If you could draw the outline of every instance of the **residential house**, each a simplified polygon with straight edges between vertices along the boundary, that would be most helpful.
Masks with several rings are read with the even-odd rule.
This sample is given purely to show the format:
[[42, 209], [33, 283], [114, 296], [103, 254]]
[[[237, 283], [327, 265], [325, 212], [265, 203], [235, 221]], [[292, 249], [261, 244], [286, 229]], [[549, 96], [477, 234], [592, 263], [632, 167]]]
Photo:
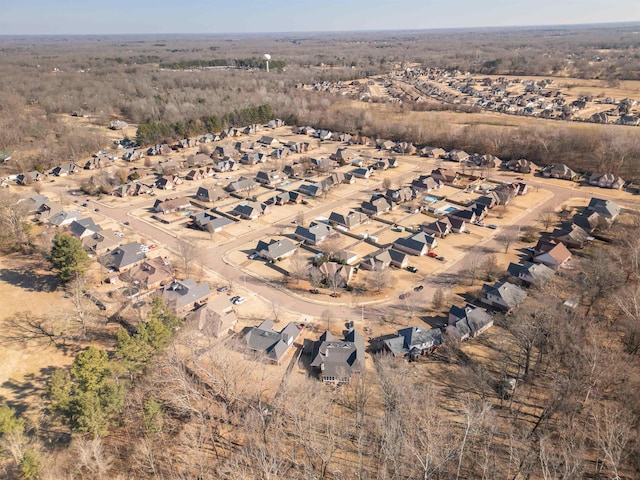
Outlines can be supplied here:
[[222, 158], [235, 159], [239, 153], [236, 149], [231, 146], [227, 145], [218, 145], [214, 150], [212, 156], [222, 159]]
[[168, 198], [164, 200], [157, 199], [154, 203], [153, 210], [154, 212], [163, 214], [167, 214], [191, 208], [191, 204], [189, 198], [185, 197], [180, 198], [174, 198], [172, 199]]
[[45, 222], [59, 227], [71, 224], [72, 222], [81, 218], [81, 214], [79, 211], [71, 210], [61, 210], [63, 211], [58, 211], [47, 217], [46, 218]]
[[534, 248], [533, 257], [533, 262], [543, 264], [554, 269], [560, 267], [570, 260], [572, 254], [562, 242], [552, 240], [549, 241], [541, 239]]
[[265, 163], [267, 160], [267, 156], [263, 153], [255, 152], [247, 153], [241, 157], [240, 162], [242, 164], [252, 166], [250, 165], [255, 165], [259, 163]]
[[610, 200], [605, 200], [596, 198], [592, 198], [587, 206], [587, 210], [596, 212], [612, 221], [619, 215], [620, 211], [620, 207], [614, 202]]
[[545, 167], [542, 172], [542, 176], [549, 178], [554, 178], [568, 180], [576, 180], [579, 178], [579, 174], [574, 171], [564, 164], [560, 164], [558, 165]]
[[108, 157], [100, 155], [101, 156], [94, 157], [87, 161], [84, 166], [84, 169], [89, 170], [101, 169], [106, 166], [109, 161]]
[[434, 147], [426, 146], [419, 150], [420, 154], [426, 157], [433, 158], [443, 158], [448, 155], [447, 154], [447, 153], [444, 149], [436, 147]]
[[464, 307], [459, 307], [452, 305], [449, 312], [446, 333], [453, 336], [461, 341], [463, 341], [477, 336], [489, 328], [494, 325], [494, 318], [485, 309], [469, 304]]
[[142, 291], [147, 291], [154, 290], [173, 281], [174, 277], [174, 272], [173, 268], [169, 262], [160, 257], [150, 259], [146, 259], [137, 265], [125, 272], [119, 275], [121, 281], [138, 287]]
[[365, 350], [364, 339], [359, 333], [354, 330], [350, 330], [344, 335], [344, 340], [340, 340], [333, 336], [329, 331], [325, 331], [320, 337], [318, 341], [314, 342], [313, 347], [310, 366], [318, 371], [319, 377], [322, 382], [329, 382], [339, 384], [350, 383], [352, 374], [364, 372], [366, 367], [365, 362]]
[[454, 170], [446, 168], [437, 168], [432, 171], [430, 176], [437, 182], [447, 184], [456, 184], [458, 180], [459, 176]]
[[388, 168], [398, 168], [399, 166], [399, 161], [397, 158], [394, 157], [386, 159], [386, 161]]
[[451, 212], [448, 216], [451, 222], [456, 219], [466, 223], [474, 223], [477, 219], [477, 214], [473, 210], [469, 209], [462, 209]]
[[583, 248], [585, 244], [589, 243], [595, 238], [578, 225], [571, 223], [566, 223], [562, 228], [556, 229], [551, 233], [550, 237], [555, 240], [564, 243], [566, 246], [576, 248]]
[[589, 178], [588, 183], [591, 185], [597, 186], [601, 188], [620, 189], [625, 185], [625, 181], [619, 176], [609, 173], [593, 173]]
[[263, 185], [270, 186], [274, 186], [279, 184], [285, 181], [287, 177], [284, 173], [278, 170], [273, 169], [268, 171], [259, 171], [256, 175], [255, 180], [259, 183]]
[[216, 186], [214, 187], [205, 187], [203, 186], [198, 188], [196, 195], [196, 197], [199, 201], [206, 202], [213, 202], [228, 198], [228, 194], [221, 188]]
[[299, 177], [303, 176], [305, 172], [305, 166], [299, 163], [292, 163], [294, 164], [287, 165], [283, 168], [284, 173], [290, 177], [294, 178], [295, 177]]
[[337, 261], [344, 264], [352, 265], [356, 263], [358, 259], [358, 255], [353, 252], [345, 250], [341, 250], [334, 253], [333, 258]]
[[317, 182], [313, 183], [304, 183], [298, 187], [297, 191], [307, 196], [314, 198], [320, 196], [325, 190], [325, 185], [321, 182]]
[[261, 240], [258, 243], [255, 250], [258, 255], [268, 261], [275, 261], [293, 255], [299, 246], [294, 244], [290, 239], [284, 238], [279, 240], [272, 239], [268, 242]]
[[336, 152], [332, 154], [330, 158], [335, 161], [342, 162], [348, 162], [352, 160], [356, 155], [348, 149], [346, 148], [338, 148]]
[[555, 271], [546, 265], [539, 263], [525, 262], [521, 264], [510, 263], [507, 270], [510, 276], [518, 279], [522, 282], [528, 285], [536, 285], [541, 286], [548, 282], [554, 276]]
[[212, 169], [216, 172], [222, 173], [223, 172], [235, 171], [239, 168], [236, 162], [232, 159], [228, 157], [224, 157], [224, 158], [217, 162], [212, 165]]
[[302, 199], [300, 193], [295, 191], [286, 191], [280, 193], [274, 197], [270, 201], [277, 205], [283, 205], [291, 203], [294, 204], [299, 203]]
[[232, 220], [223, 216], [215, 216], [204, 211], [191, 215], [193, 226], [201, 230], [212, 233], [218, 233], [226, 226], [234, 223]]
[[154, 186], [159, 189], [164, 190], [171, 190], [175, 188], [175, 177], [173, 176], [164, 176], [166, 177], [162, 177], [155, 181]]
[[100, 263], [105, 267], [114, 271], [123, 272], [133, 267], [146, 258], [146, 254], [141, 251], [140, 244], [137, 242], [132, 242], [127, 244], [117, 247], [101, 257]]
[[323, 281], [327, 286], [341, 288], [347, 286], [351, 280], [356, 268], [350, 265], [346, 265], [332, 261], [321, 263], [317, 268], [318, 271]]
[[385, 196], [379, 195], [374, 195], [369, 202], [362, 202], [361, 209], [365, 214], [374, 216], [375, 215], [379, 215], [387, 212], [391, 210], [392, 206], [388, 201]]
[[253, 190], [258, 187], [258, 183], [253, 178], [241, 177], [237, 180], [229, 183], [225, 188], [228, 192], [234, 193], [239, 192], [244, 192]]
[[425, 255], [429, 251], [437, 247], [437, 242], [436, 238], [429, 235], [424, 232], [418, 232], [410, 236], [397, 239], [393, 244], [394, 249], [417, 256]]
[[521, 288], [511, 283], [502, 281], [492, 285], [484, 284], [482, 288], [481, 299], [483, 302], [496, 308], [507, 311], [511, 310], [521, 304], [527, 296], [527, 292]]
[[189, 313], [186, 317], [185, 321], [192, 324], [197, 325], [198, 331], [206, 337], [218, 339], [223, 337], [232, 331], [237, 322], [237, 317], [232, 305], [230, 303], [227, 296], [215, 296], [210, 298], [206, 304]]
[[190, 171], [189, 172], [185, 177], [186, 180], [191, 181], [202, 180], [204, 177], [204, 170], [200, 169], [196, 170], [195, 169]]
[[531, 161], [524, 159], [519, 159], [515, 160], [508, 161], [506, 165], [507, 169], [511, 170], [518, 173], [528, 174], [535, 170], [535, 165]]
[[253, 202], [246, 202], [236, 206], [231, 212], [230, 211], [231, 215], [238, 216], [246, 220], [253, 220], [264, 214], [271, 212], [271, 207], [265, 203]]
[[275, 363], [280, 364], [287, 353], [294, 344], [299, 335], [300, 331], [297, 325], [292, 322], [288, 324], [279, 332], [274, 330], [274, 323], [270, 320], [264, 320], [262, 323], [255, 327], [250, 328], [245, 337], [246, 344], [249, 349], [265, 354], [268, 359]]
[[587, 232], [600, 231], [606, 230], [612, 225], [612, 220], [602, 215], [595, 211], [588, 211], [575, 214], [572, 219], [572, 223], [580, 227]]
[[350, 171], [350, 172], [354, 177], [359, 178], [367, 179], [371, 176], [372, 170], [370, 167], [360, 167]]
[[421, 175], [419, 178], [412, 181], [411, 188], [418, 191], [422, 191], [428, 193], [434, 190], [441, 188], [444, 183], [429, 175]]
[[333, 231], [331, 227], [323, 223], [311, 222], [310, 227], [297, 226], [294, 235], [295, 238], [309, 245], [317, 245], [326, 239]]
[[72, 174], [76, 173], [79, 169], [79, 167], [73, 163], [66, 163], [68, 164], [63, 164], [56, 167], [52, 169], [51, 174], [59, 177], [63, 177]]
[[452, 230], [451, 221], [446, 217], [441, 218], [443, 219], [427, 224], [426, 223], [421, 225], [421, 230], [427, 234], [437, 238], [443, 238], [447, 236]]
[[208, 284], [206, 283], [197, 284], [195, 280], [188, 278], [184, 280], [175, 280], [167, 286], [163, 287], [159, 295], [168, 306], [179, 312], [183, 312], [204, 304], [212, 293]]
[[366, 215], [362, 213], [354, 211], [350, 211], [347, 215], [335, 212], [331, 212], [329, 219], [329, 223], [332, 225], [344, 228], [344, 229], [348, 230], [357, 226], [368, 219]]
[[272, 146], [273, 147], [278, 145], [281, 143], [276, 138], [269, 136], [262, 136], [258, 141], [258, 143], [268, 146]]
[[462, 150], [453, 150], [448, 154], [448, 158], [450, 161], [459, 162], [457, 163], [466, 162], [469, 158], [469, 154], [466, 152]]
[[82, 239], [93, 234], [102, 230], [101, 226], [96, 224], [92, 218], [86, 218], [82, 219], [78, 219], [74, 220], [70, 223], [66, 233], [78, 239]]
[[414, 191], [409, 187], [403, 187], [396, 189], [388, 189], [385, 195], [387, 199], [391, 202], [398, 203], [402, 203], [407, 202], [413, 200], [414, 196]]
[[415, 359], [422, 355], [427, 355], [442, 345], [443, 341], [441, 330], [436, 328], [427, 330], [420, 326], [414, 326], [398, 330], [396, 337], [385, 339], [383, 343], [386, 350], [396, 357], [408, 357], [411, 359]]
[[115, 235], [115, 232], [111, 229], [105, 229], [90, 234], [82, 238], [82, 242], [84, 250], [95, 255], [102, 255], [119, 246], [121, 242], [121, 238]]
[[458, 218], [452, 217], [445, 217], [450, 223], [452, 232], [459, 233], [466, 231], [466, 222], [463, 220]]
[[40, 194], [35, 194], [30, 197], [26, 199], [20, 200], [18, 202], [24, 202], [25, 210], [30, 213], [33, 212], [38, 212], [42, 207], [46, 205], [49, 201], [48, 197]]

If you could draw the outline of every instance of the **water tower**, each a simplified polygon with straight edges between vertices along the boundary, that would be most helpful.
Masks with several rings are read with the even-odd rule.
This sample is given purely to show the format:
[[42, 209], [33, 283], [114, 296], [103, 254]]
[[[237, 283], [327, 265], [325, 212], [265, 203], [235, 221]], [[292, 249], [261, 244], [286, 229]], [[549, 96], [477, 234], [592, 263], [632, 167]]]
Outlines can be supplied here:
[[268, 74], [269, 70], [269, 60], [271, 59], [271, 55], [269, 54], [264, 54], [264, 56], [263, 57], [266, 62], [266, 71]]

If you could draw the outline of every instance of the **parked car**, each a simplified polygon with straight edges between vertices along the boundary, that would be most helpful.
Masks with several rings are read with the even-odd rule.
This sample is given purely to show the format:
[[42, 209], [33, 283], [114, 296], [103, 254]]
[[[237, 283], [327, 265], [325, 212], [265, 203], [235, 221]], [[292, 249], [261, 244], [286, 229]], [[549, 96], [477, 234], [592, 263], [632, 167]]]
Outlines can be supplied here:
[[408, 292], [401, 294], [399, 297], [399, 299], [403, 300], [409, 298], [411, 296], [410, 292]]
[[235, 305], [239, 305], [245, 302], [246, 300], [246, 298], [244, 297], [239, 297], [233, 302]]
[[473, 233], [469, 230], [466, 229], [462, 231], [466, 234], [470, 234]]
[[94, 212], [99, 212], [99, 210], [100, 209], [96, 208], [95, 207]]
[[257, 253], [253, 253], [248, 256], [248, 258], [251, 260], [257, 259], [258, 255]]
[[240, 296], [233, 296], [235, 297], [231, 297], [230, 300], [231, 303], [235, 303], [236, 300], [240, 298]]
[[424, 288], [424, 286], [423, 285], [419, 285], [415, 287], [414, 286], [414, 291], [419, 292], [423, 290]]
[[124, 224], [125, 226], [129, 226], [130, 224], [130, 222], [129, 221], [125, 221]]
[[498, 228], [498, 226], [494, 224], [490, 224], [486, 226], [491, 229], [495, 229], [494, 230]]
[[224, 292], [228, 290], [228, 286], [222, 286], [217, 288], [217, 292]]
[[437, 253], [436, 253], [433, 251], [428, 251], [427, 256], [431, 257], [432, 258], [436, 258], [438, 257]]
[[440, 257], [437, 257], [437, 260], [442, 262], [446, 261], [446, 258], [442, 256], [438, 256]]
[[485, 227], [485, 223], [481, 221], [476, 221], [475, 224], [481, 227]]
[[412, 266], [408, 266], [407, 269], [409, 272], [416, 273], [418, 272], [418, 269], [416, 267]]

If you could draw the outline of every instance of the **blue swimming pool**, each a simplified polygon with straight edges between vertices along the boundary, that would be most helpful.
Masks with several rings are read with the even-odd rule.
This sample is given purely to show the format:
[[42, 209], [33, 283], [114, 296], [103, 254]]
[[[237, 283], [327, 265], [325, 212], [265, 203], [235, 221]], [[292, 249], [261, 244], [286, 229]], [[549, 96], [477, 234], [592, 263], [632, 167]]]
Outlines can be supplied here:
[[444, 209], [445, 212], [450, 213], [454, 212], [458, 209], [457, 208], [452, 206], [449, 206]]
[[433, 203], [437, 201], [437, 198], [436, 198], [432, 196], [428, 196], [423, 200], [427, 203]]

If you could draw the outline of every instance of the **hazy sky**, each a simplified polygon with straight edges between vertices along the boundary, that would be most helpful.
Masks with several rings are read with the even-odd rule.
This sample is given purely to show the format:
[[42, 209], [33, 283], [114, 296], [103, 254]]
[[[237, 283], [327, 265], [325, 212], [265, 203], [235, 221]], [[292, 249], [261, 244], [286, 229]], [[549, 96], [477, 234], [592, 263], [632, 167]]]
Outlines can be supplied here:
[[640, 21], [640, 0], [276, 0], [270, 1], [252, 0], [0, 0], [0, 34], [93, 34], [124, 33], [197, 33], [336, 31], [418, 29], [464, 27], [568, 24]]

